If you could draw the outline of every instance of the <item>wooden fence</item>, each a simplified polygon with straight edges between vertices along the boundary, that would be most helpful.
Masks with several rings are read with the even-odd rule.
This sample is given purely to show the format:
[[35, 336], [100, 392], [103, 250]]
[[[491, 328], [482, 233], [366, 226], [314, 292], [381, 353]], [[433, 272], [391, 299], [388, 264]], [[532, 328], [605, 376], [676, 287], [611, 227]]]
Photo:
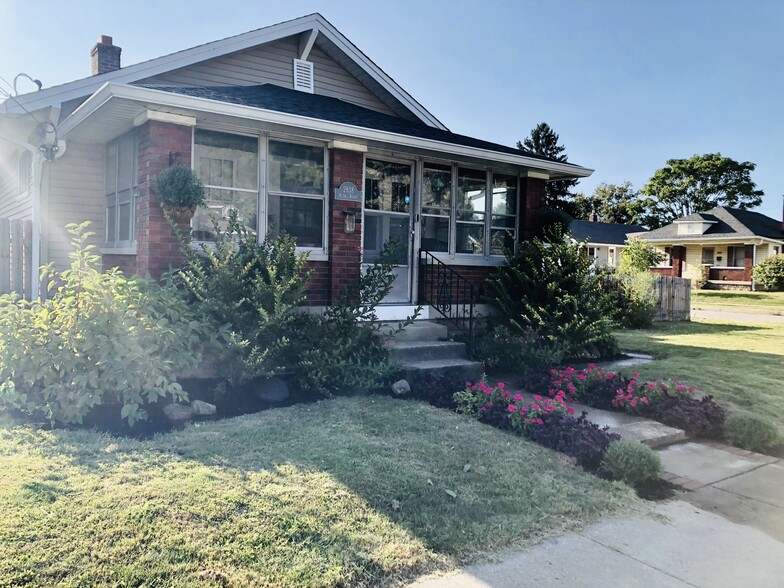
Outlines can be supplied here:
[[33, 266], [32, 261], [32, 220], [18, 220], [0, 219], [0, 294], [16, 292], [28, 300], [32, 299]]
[[691, 280], [672, 276], [658, 276], [652, 286], [656, 308], [655, 321], [677, 321], [690, 320], [690, 307]]

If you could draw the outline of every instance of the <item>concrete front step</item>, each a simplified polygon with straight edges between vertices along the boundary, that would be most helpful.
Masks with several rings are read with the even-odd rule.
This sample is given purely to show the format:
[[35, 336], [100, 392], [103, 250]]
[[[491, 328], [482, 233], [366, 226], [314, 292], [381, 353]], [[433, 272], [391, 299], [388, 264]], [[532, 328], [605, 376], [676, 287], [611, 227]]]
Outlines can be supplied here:
[[610, 432], [619, 434], [623, 439], [631, 439], [640, 441], [652, 448], [661, 447], [681, 442], [686, 439], [685, 431], [646, 418], [633, 416], [626, 413], [602, 410], [579, 404], [574, 404], [575, 415], [580, 415], [583, 411], [587, 413], [586, 419], [603, 427], [608, 426]]
[[484, 369], [482, 362], [478, 362], [465, 359], [434, 359], [406, 363], [402, 366], [403, 376], [414, 387], [420, 382], [423, 376], [428, 375], [435, 377], [446, 376], [453, 377], [460, 380], [472, 381], [476, 381], [482, 376]]
[[[409, 341], [435, 341], [448, 339], [448, 330], [446, 326], [430, 321], [415, 321], [400, 331], [394, 334], [392, 340], [396, 342]], [[398, 322], [386, 322], [382, 324], [381, 333], [385, 334], [398, 328]]]
[[452, 359], [466, 359], [467, 355], [466, 348], [464, 343], [448, 341], [401, 341], [394, 339], [386, 343], [390, 351], [392, 358], [403, 364], [413, 362], [429, 360]]

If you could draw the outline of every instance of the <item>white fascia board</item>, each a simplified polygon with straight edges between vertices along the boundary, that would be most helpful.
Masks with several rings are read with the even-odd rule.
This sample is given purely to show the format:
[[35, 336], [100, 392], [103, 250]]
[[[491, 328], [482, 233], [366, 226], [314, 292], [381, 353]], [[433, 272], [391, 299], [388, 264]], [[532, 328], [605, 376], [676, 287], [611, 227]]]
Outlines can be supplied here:
[[[368, 58], [341, 33], [319, 14], [313, 14], [304, 17], [205, 44], [106, 73], [78, 80], [15, 97], [29, 110], [45, 107], [90, 95], [105, 83], [126, 84], [181, 68], [210, 59], [244, 50], [308, 31], [319, 31], [356, 62], [373, 78], [422, 121], [441, 130], [448, 129]], [[23, 109], [9, 98], [0, 105], [9, 113], [23, 113]]]
[[704, 242], [712, 242], [710, 243], [721, 242], [732, 243], [745, 242], [754, 239], [759, 239], [762, 237], [752, 236], [722, 237], [704, 237], [687, 240], [667, 238], [665, 239], [649, 239], [642, 236], [638, 238], [643, 242], [670, 244], [674, 246], [698, 245]]
[[394, 145], [444, 153], [540, 169], [573, 177], [587, 177], [594, 173], [592, 169], [566, 164], [460, 145], [328, 121], [313, 118], [184, 95], [137, 86], [106, 84], [73, 112], [60, 126], [60, 135], [64, 136], [86, 119], [102, 105], [113, 98], [124, 99], [145, 103], [227, 116], [312, 130], [341, 136], [373, 141]]

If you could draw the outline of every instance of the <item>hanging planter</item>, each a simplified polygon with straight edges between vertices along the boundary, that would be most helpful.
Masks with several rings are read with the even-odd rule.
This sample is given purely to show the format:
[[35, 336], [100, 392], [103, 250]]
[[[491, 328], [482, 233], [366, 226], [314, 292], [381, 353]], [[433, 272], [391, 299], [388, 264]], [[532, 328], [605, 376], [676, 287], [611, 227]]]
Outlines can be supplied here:
[[152, 182], [152, 188], [158, 196], [161, 206], [167, 215], [176, 223], [185, 223], [190, 221], [194, 215], [197, 207], [204, 204], [204, 186], [195, 173], [190, 167], [179, 165], [170, 167], [161, 172]]

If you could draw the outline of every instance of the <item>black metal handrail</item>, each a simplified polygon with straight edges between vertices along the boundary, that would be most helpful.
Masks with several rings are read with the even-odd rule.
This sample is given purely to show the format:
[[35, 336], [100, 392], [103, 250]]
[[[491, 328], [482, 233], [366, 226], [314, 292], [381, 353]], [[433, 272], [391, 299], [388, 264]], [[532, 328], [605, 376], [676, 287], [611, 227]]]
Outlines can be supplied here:
[[480, 298], [479, 288], [451, 267], [442, 262], [430, 252], [426, 250], [419, 250], [419, 304], [430, 305], [435, 309], [459, 330], [468, 336], [467, 345], [471, 352], [474, 337], [475, 307]]

